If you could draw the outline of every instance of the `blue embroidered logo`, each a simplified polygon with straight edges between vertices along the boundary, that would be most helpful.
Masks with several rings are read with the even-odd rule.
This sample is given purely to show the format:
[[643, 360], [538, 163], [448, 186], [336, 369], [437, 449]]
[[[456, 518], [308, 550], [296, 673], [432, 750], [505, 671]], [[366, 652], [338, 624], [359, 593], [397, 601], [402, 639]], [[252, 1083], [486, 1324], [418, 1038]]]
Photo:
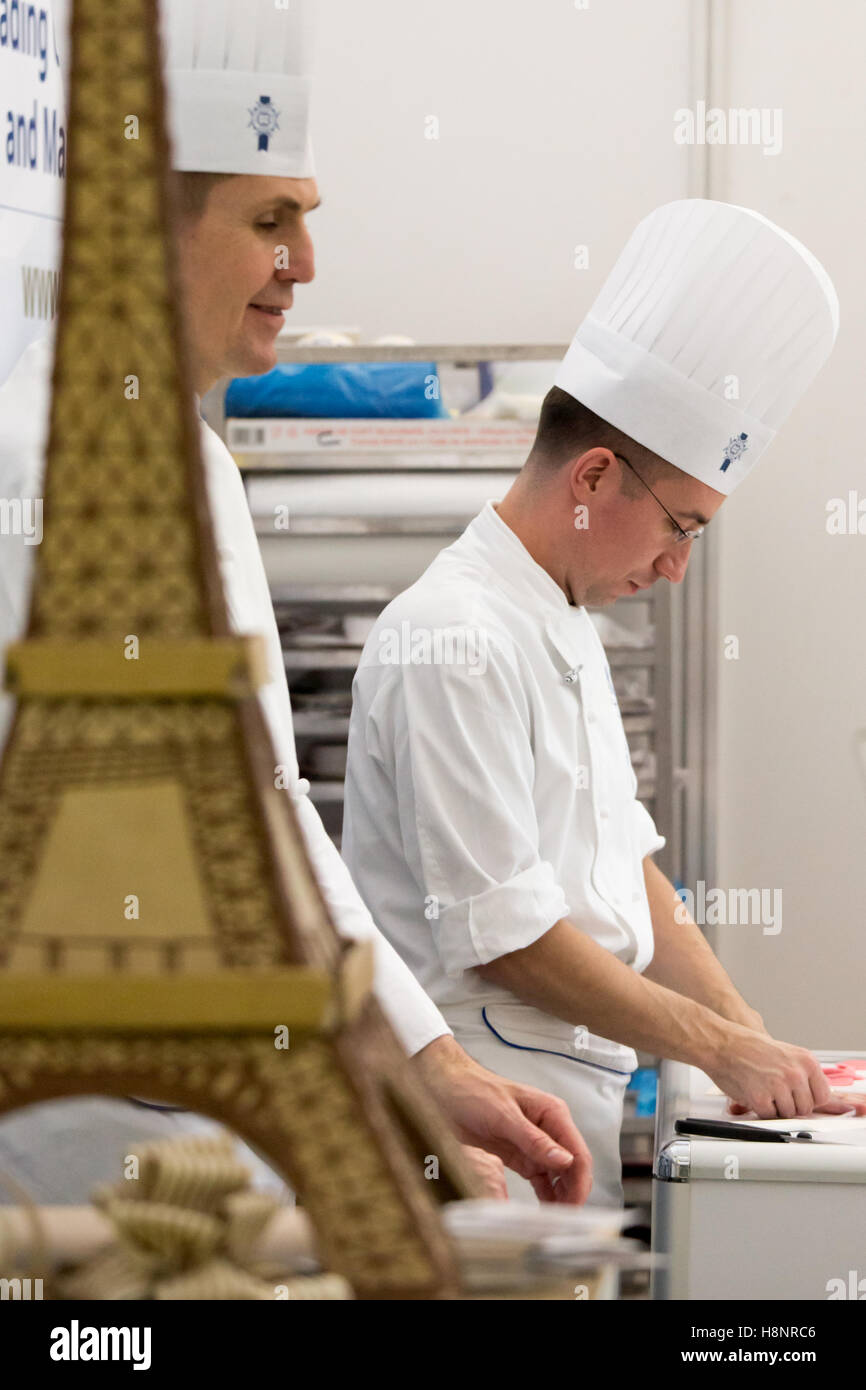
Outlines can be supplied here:
[[745, 433], [741, 433], [738, 437], [731, 437], [728, 443], [726, 451], [726, 455], [719, 471], [726, 471], [732, 461], [742, 456], [748, 447], [747, 441], [749, 436]]
[[249, 124], [258, 134], [258, 150], [267, 152], [270, 135], [279, 129], [278, 120], [279, 113], [271, 104], [271, 98], [267, 95], [261, 95], [254, 107], [249, 108], [250, 120]]

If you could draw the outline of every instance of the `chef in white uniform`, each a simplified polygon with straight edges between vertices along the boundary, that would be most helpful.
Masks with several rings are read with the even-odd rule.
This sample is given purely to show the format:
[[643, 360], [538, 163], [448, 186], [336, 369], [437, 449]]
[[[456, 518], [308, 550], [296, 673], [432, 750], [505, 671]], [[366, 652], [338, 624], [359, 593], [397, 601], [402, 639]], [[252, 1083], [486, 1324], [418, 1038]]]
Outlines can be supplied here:
[[[489, 502], [460, 538], [436, 557], [423, 576], [386, 608], [369, 638], [354, 683], [342, 852], [368, 906], [473, 1058], [505, 1076], [539, 1085], [565, 1099], [594, 1156], [593, 1203], [621, 1201], [619, 1134], [625, 1086], [636, 1065], [635, 1048], [700, 1065], [738, 1105], [772, 1117], [846, 1106], [832, 1096], [812, 1053], [769, 1038], [758, 1015], [742, 1000], [651, 856], [665, 842], [641, 804], [608, 663], [588, 610], [661, 580], [680, 583], [700, 530], [752, 466], [832, 349], [837, 327], [837, 300], [827, 273], [801, 244], [755, 212], [710, 201], [687, 200], [660, 207], [640, 223], [579, 330], [545, 401], [533, 452], [503, 502]], [[529, 1185], [508, 1174], [511, 1196], [533, 1198]]]
[[[194, 381], [200, 396], [221, 376], [264, 373], [275, 365], [275, 341], [296, 284], [313, 279], [313, 252], [304, 216], [318, 204], [309, 139], [310, 82], [305, 69], [303, 21], [297, 1], [286, 11], [265, 0], [214, 5], [203, 0], [170, 0], [165, 19], [173, 154], [183, 212], [179, 249]], [[307, 794], [310, 786], [299, 777], [281, 647], [263, 565], [238, 468], [219, 437], [203, 423], [201, 438], [208, 493], [232, 626], [239, 633], [263, 633], [267, 639], [271, 679], [259, 696], [316, 873], [339, 929], [347, 938], [373, 938], [376, 949], [376, 993], [414, 1064], [452, 1119], [491, 1195], [504, 1195], [503, 1160], [529, 1177], [544, 1200], [583, 1201], [590, 1187], [588, 1152], [563, 1103], [530, 1087], [502, 1083], [462, 1052], [440, 1012], [376, 927]], [[106, 1099], [53, 1102], [0, 1118], [0, 1172], [13, 1177], [41, 1202], [85, 1201], [98, 1180], [113, 1179], [131, 1142], [209, 1127], [209, 1121], [172, 1110]], [[30, 345], [0, 392], [0, 498], [41, 498], [53, 345], [50, 337]], [[0, 651], [25, 630], [34, 551], [31, 536], [0, 536]], [[0, 739], [5, 738], [13, 702], [4, 695], [0, 707]]]

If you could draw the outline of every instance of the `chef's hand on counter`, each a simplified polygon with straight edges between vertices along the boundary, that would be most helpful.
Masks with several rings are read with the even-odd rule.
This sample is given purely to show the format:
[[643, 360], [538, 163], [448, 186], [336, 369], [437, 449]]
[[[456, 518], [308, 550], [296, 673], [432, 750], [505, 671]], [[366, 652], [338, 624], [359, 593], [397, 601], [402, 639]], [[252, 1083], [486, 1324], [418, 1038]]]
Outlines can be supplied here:
[[540, 1201], [582, 1204], [589, 1195], [592, 1178], [592, 1160], [586, 1144], [573, 1122], [563, 1101], [542, 1091], [501, 1078], [476, 1063], [450, 1035], [442, 1035], [419, 1051], [412, 1059], [464, 1143], [481, 1148], [498, 1157], [507, 1166], [529, 1181]]
[[468, 1145], [461, 1145], [464, 1159], [482, 1185], [481, 1196], [489, 1199], [508, 1200], [508, 1195], [504, 1167], [501, 1159], [483, 1149]]
[[852, 1108], [859, 1113], [866, 1113], [866, 1097], [853, 1095], [847, 1098], [831, 1090], [819, 1062], [808, 1049], [775, 1040], [765, 1033], [729, 1023], [723, 1049], [714, 1064], [705, 1065], [706, 1072], [728, 1096], [730, 1113], [739, 1114], [753, 1112], [760, 1118], [792, 1118], [813, 1113], [840, 1114]]
[[[859, 1116], [866, 1116], [866, 1095], [859, 1093], [854, 1093], [846, 1097], [845, 1093], [831, 1089], [831, 1102], [826, 1106], [815, 1107], [815, 1113], [830, 1114], [844, 1114], [852, 1110]], [[733, 1115], [739, 1116], [746, 1115], [750, 1113], [747, 1107], [729, 1099], [728, 1112]], [[775, 1113], [768, 1118], [775, 1117]], [[763, 1115], [757, 1118], [765, 1118]]]

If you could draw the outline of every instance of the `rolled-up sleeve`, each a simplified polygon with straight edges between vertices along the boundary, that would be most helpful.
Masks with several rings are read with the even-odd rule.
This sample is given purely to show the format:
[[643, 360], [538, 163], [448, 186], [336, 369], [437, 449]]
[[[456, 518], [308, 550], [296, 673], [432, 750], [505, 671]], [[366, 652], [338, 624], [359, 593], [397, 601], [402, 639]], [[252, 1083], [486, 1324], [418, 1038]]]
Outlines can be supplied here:
[[[396, 666], [379, 691], [371, 709], [367, 733], [369, 752], [385, 761], [397, 790], [403, 850], [432, 908], [426, 914], [443, 970], [451, 977], [533, 943], [568, 913], [568, 903], [551, 864], [541, 858], [533, 795], [534, 766], [528, 715], [512, 649], [486, 638], [483, 668], [454, 662]], [[468, 650], [478, 638], [467, 633]]]

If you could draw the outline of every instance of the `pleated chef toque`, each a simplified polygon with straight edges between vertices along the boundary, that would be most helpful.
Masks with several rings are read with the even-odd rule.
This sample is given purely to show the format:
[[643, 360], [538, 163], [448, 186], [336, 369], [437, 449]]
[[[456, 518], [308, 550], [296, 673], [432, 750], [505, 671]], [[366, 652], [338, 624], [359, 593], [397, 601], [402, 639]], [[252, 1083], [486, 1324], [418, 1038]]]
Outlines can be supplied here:
[[838, 330], [838, 298], [826, 270], [805, 246], [767, 218], [749, 209], [709, 200], [691, 199], [668, 203], [650, 214], [637, 226], [578, 331], [558, 371], [555, 384], [647, 448], [720, 493], [729, 494], [743, 480], [829, 356]]
[[162, 0], [161, 9], [174, 169], [243, 175], [252, 174], [304, 178], [314, 174], [309, 124], [311, 87], [305, 0], [287, 0], [285, 9], [275, 0]]

